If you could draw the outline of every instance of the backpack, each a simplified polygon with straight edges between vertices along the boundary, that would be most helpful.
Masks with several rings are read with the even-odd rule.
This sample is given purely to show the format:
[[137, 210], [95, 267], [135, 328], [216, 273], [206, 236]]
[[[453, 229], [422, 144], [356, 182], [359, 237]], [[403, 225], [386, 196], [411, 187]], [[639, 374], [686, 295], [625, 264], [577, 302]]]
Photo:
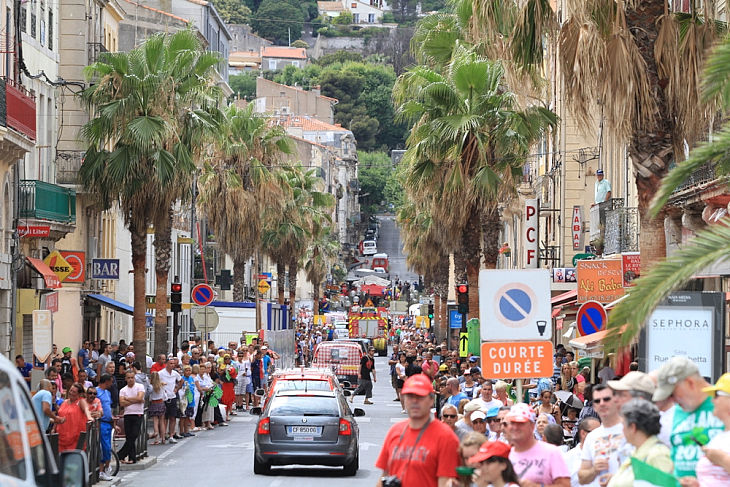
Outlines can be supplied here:
[[71, 363], [71, 359], [63, 358], [61, 364], [61, 370], [60, 374], [62, 378], [67, 373], [73, 374], [73, 368]]

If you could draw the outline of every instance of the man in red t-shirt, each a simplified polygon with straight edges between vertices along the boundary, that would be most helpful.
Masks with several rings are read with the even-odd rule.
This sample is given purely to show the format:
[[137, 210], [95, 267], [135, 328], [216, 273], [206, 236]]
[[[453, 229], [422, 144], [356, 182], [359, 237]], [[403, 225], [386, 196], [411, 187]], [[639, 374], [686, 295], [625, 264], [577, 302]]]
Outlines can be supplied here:
[[439, 364], [433, 360], [433, 354], [430, 352], [426, 352], [424, 355], [425, 359], [422, 363], [421, 366], [423, 373], [429, 376], [432, 381], [438, 372], [439, 368]]
[[[383, 476], [395, 476], [399, 478], [403, 487], [444, 487], [450, 478], [456, 478], [456, 468], [460, 463], [458, 452], [459, 441], [452, 429], [440, 421], [433, 419], [431, 412], [435, 394], [429, 377], [424, 374], [416, 374], [406, 380], [401, 393], [409, 418], [392, 426], [385, 438], [384, 444], [375, 466], [383, 470]], [[382, 482], [378, 481], [378, 487], [382, 487]]]
[[154, 372], [158, 372], [165, 368], [167, 359], [165, 354], [160, 354], [158, 357], [157, 361], [152, 365], [149, 371], [150, 373]]

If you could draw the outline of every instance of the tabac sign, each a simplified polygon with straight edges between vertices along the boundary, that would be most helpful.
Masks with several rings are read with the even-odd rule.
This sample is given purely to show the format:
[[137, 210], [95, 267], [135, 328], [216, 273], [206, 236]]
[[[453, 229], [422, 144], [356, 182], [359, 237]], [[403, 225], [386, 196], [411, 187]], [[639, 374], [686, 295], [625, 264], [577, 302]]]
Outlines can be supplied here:
[[59, 251], [55, 250], [44, 259], [44, 263], [57, 275], [58, 279], [62, 282], [73, 272], [73, 268], [64, 258]]
[[572, 242], [573, 250], [579, 250], [583, 249], [584, 242], [583, 221], [583, 211], [582, 206], [576, 206], [573, 206], [571, 226]]

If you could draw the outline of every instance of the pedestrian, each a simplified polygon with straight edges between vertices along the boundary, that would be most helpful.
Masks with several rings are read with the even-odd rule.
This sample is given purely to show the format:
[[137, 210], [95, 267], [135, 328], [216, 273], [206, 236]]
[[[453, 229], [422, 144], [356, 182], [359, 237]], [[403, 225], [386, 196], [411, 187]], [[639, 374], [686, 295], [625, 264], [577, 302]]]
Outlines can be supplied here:
[[544, 441], [544, 432], [546, 425], [550, 424], [550, 420], [553, 416], [546, 414], [542, 413], [536, 416], [536, 420], [534, 433], [535, 439], [540, 441]]
[[441, 421], [446, 425], [450, 427], [456, 434], [456, 424], [458, 417], [458, 412], [456, 407], [452, 405], [448, 404], [442, 408], [440, 413]]
[[622, 405], [621, 414], [623, 421], [623, 429], [627, 442], [635, 448], [630, 458], [625, 459], [616, 473], [609, 480], [608, 487], [633, 487], [635, 482], [631, 459], [634, 458], [668, 474], [673, 471], [673, 465], [669, 448], [660, 442], [657, 436], [660, 430], [660, 412], [655, 405], [644, 399], [632, 399]]
[[141, 431], [144, 406], [145, 386], [136, 382], [134, 371], [127, 371], [125, 377], [126, 385], [121, 389], [119, 394], [120, 400], [120, 405], [124, 410], [124, 422], [125, 442], [122, 448], [118, 453], [121, 462], [125, 464], [131, 464], [136, 463], [137, 459], [136, 454], [136, 441]]
[[469, 464], [477, 465], [473, 479], [477, 487], [520, 487], [520, 483], [510, 458], [510, 448], [507, 444], [500, 442], [489, 441], [482, 444], [477, 453], [468, 459]]
[[685, 486], [695, 482], [697, 463], [703, 456], [702, 447], [723, 431], [724, 423], [713, 414], [714, 407], [712, 400], [703, 390], [712, 386], [700, 375], [697, 365], [686, 357], [674, 356], [657, 371], [657, 388], [652, 396], [654, 401], [661, 401], [673, 396], [677, 403], [671, 408], [672, 419], [666, 423], [671, 429], [669, 435], [675, 474]]
[[[570, 475], [570, 483], [571, 487], [581, 487], [578, 477], [578, 473], [580, 469], [582, 449], [584, 445], [585, 439], [589, 433], [600, 426], [600, 420], [595, 417], [587, 417], [579, 422], [577, 428], [576, 445], [562, 455], [564, 459]], [[565, 433], [562, 434], [565, 438]]]
[[464, 438], [469, 433], [476, 431], [472, 423], [472, 415], [481, 410], [481, 404], [477, 401], [468, 401], [463, 409], [463, 417], [455, 423], [455, 432], [460, 440]]
[[624, 434], [624, 427], [620, 413], [620, 402], [615, 400], [613, 391], [608, 385], [600, 384], [593, 387], [593, 404], [602, 421], [601, 426], [592, 431], [587, 437], [582, 450], [581, 465], [579, 473], [579, 479], [582, 484], [590, 484], [596, 480], [605, 485], [605, 481], [618, 471], [619, 467], [628, 456], [628, 452], [631, 448], [627, 446]]
[[365, 394], [364, 404], [374, 404], [370, 400], [372, 397], [373, 382], [377, 382], [374, 358], [374, 347], [370, 347], [367, 354], [361, 358], [360, 365], [360, 369], [358, 379], [358, 385], [350, 398], [350, 402], [354, 403], [355, 396], [361, 393]]
[[557, 447], [535, 439], [534, 434], [535, 416], [533, 411], [527, 404], [519, 403], [511, 407], [505, 418], [506, 425], [505, 436], [513, 447], [509, 457], [516, 471], [522, 487], [537, 487], [543, 485], [548, 486], [569, 487], [569, 472], [560, 452]]
[[480, 401], [481, 407], [484, 411], [488, 411], [495, 407], [500, 408], [498, 407], [507, 406], [503, 402], [493, 397], [493, 383], [490, 379], [486, 379], [482, 385], [480, 391], [480, 395], [474, 401]]
[[53, 398], [51, 392], [51, 382], [47, 379], [42, 379], [39, 384], [39, 388], [32, 398], [32, 403], [37, 416], [39, 419], [41, 426], [43, 432], [48, 432], [50, 425], [63, 422], [65, 419], [59, 416], [54, 412], [52, 407], [53, 403]]
[[165, 354], [159, 354], [156, 362], [149, 369], [150, 373], [154, 372], [158, 372], [165, 368], [165, 364], [167, 360], [167, 358]]
[[180, 415], [177, 396], [178, 392], [182, 386], [182, 379], [179, 373], [175, 369], [175, 359], [167, 359], [165, 368], [158, 373], [165, 392], [165, 419], [167, 430], [167, 438], [163, 437], [163, 442], [168, 441], [175, 444], [181, 437], [176, 434], [177, 419]]
[[77, 383], [73, 383], [67, 390], [68, 397], [61, 405], [57, 414], [65, 420], [56, 424], [56, 430], [58, 437], [59, 452], [76, 449], [81, 432], [86, 431], [87, 427], [86, 424], [93, 420], [88, 410], [87, 404], [83, 396], [83, 386]]
[[383, 487], [383, 478], [397, 478], [403, 487], [435, 487], [444, 485], [448, 479], [456, 477], [455, 469], [459, 465], [458, 448], [458, 440], [452, 429], [439, 421], [432, 421], [431, 408], [434, 403], [434, 391], [430, 380], [427, 375], [419, 374], [408, 378], [405, 383], [402, 392], [408, 415], [408, 419], [393, 425], [387, 433], [382, 449], [376, 462], [376, 467], [382, 469], [382, 477], [377, 485]]
[[614, 392], [614, 399], [621, 406], [633, 398], [640, 398], [651, 401], [656, 385], [649, 375], [645, 373], [636, 371], [629, 372], [619, 380], [610, 380], [606, 383]]
[[714, 415], [724, 423], [724, 431], [716, 435], [703, 449], [704, 456], [698, 461], [696, 471], [699, 485], [704, 486], [717, 487], [730, 485], [730, 374], [726, 373], [719, 378], [715, 385], [702, 389], [713, 398]]
[[[506, 381], [498, 380], [494, 385], [494, 392], [496, 399], [503, 403], [503, 406], [507, 406], [511, 407], [514, 403], [513, 400], [508, 397], [508, 391], [509, 385]], [[473, 367], [471, 370], [474, 375], [475, 370], [481, 370], [477, 367]]]
[[[477, 465], [469, 463], [470, 458], [476, 454], [482, 445], [488, 441], [487, 437], [481, 433], [475, 432], [470, 432], [462, 438], [459, 444], [458, 451], [461, 462], [461, 465], [476, 467]], [[450, 483], [459, 486], [458, 482], [451, 478]]]
[[23, 377], [29, 390], [31, 386], [31, 379], [31, 372], [33, 368], [32, 364], [25, 362], [23, 355], [20, 354], [15, 357], [16, 367], [17, 369]]
[[152, 372], [150, 378], [151, 392], [150, 392], [148, 413], [152, 417], [154, 434], [149, 438], [157, 438], [151, 445], [160, 445], [165, 443], [165, 391], [158, 372]]
[[193, 424], [196, 408], [196, 400], [195, 393], [197, 389], [197, 385], [192, 374], [192, 367], [186, 364], [183, 368], [182, 382], [183, 386], [178, 392], [180, 400], [178, 404], [183, 404], [186, 406], [179, 405], [181, 414], [180, 421], [180, 436], [184, 438], [196, 436], [191, 431], [195, 424]]
[[533, 406], [536, 415], [546, 414], [554, 418], [556, 424], [561, 424], [562, 420], [562, 416], [560, 411], [560, 407], [555, 403], [552, 402], [553, 396], [552, 390], [543, 390], [540, 394], [538, 403]]
[[397, 397], [401, 404], [402, 409], [402, 413], [405, 413], [405, 407], [403, 399], [401, 396], [401, 392], [406, 378], [406, 370], [407, 366], [406, 357], [405, 353], [401, 353], [397, 356], [398, 362], [394, 365], [395, 375], [395, 388]]
[[97, 396], [101, 403], [102, 407], [102, 415], [99, 420], [101, 453], [99, 471], [99, 478], [102, 480], [111, 481], [112, 477], [105, 472], [110, 462], [111, 458], [111, 434], [113, 426], [112, 407], [112, 399], [109, 390], [112, 385], [115, 381], [112, 375], [108, 374], [101, 374], [97, 389]]
[[78, 372], [78, 364], [76, 360], [72, 355], [72, 349], [69, 347], [64, 347], [62, 351], [63, 355], [61, 359], [61, 367], [59, 372], [62, 377], [67, 374], [71, 374], [73, 378], [73, 382], [77, 382]]

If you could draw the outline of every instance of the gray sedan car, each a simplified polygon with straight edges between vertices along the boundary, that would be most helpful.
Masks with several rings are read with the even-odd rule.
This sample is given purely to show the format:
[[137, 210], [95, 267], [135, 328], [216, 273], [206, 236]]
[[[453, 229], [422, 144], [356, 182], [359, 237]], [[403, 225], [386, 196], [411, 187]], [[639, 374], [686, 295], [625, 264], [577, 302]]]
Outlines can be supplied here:
[[365, 414], [364, 410], [358, 409], [351, 410], [343, 394], [335, 391], [317, 391], [283, 390], [277, 392], [268, 402], [260, 415], [254, 439], [254, 474], [269, 474], [272, 465], [277, 466], [297, 464], [308, 465], [343, 466], [345, 475], [355, 475], [359, 467], [359, 448], [358, 444], [359, 430], [354, 418]]

